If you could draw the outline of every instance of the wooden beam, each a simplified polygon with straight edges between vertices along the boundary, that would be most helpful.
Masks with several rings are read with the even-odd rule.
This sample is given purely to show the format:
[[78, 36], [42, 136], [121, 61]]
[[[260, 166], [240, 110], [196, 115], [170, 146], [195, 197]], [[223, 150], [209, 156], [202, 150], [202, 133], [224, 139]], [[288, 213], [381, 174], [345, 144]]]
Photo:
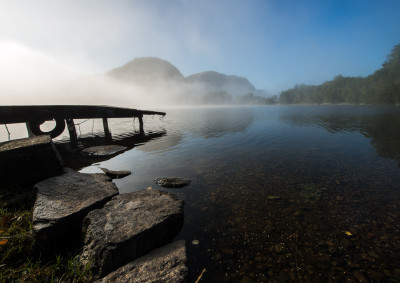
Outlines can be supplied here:
[[103, 124], [104, 132], [106, 139], [109, 139], [109, 141], [112, 137], [111, 133], [109, 129], [108, 123], [108, 119], [106, 118], [101, 119], [103, 120]]
[[138, 119], [139, 119], [140, 133], [143, 134], [144, 132], [143, 117], [144, 116], [139, 116]]
[[75, 125], [73, 119], [66, 119], [67, 126], [70, 138], [71, 146], [71, 147], [76, 148], [78, 144], [78, 139], [76, 130]]
[[23, 123], [30, 121], [34, 117], [40, 114], [41, 119], [48, 121], [55, 119], [53, 118], [72, 119], [83, 119], [106, 118], [124, 118], [139, 117], [145, 115], [161, 115], [163, 116], [167, 113], [153, 111], [132, 109], [119, 107], [74, 105], [44, 105], [40, 106], [0, 106], [0, 124]]
[[34, 137], [35, 136], [31, 130], [29, 123], [30, 122], [26, 122], [25, 124], [27, 129], [28, 137]]

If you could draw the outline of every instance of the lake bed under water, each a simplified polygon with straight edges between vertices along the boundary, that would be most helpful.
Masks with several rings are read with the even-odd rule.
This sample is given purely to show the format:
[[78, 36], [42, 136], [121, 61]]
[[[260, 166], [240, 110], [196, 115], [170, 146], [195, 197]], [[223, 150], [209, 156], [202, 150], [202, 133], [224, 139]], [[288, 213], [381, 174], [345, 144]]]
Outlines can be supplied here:
[[[134, 140], [126, 133], [137, 131], [139, 126], [130, 119], [110, 119], [110, 128], [114, 139], [131, 144], [125, 152], [110, 159], [82, 168], [81, 172], [101, 172], [99, 166], [115, 170], [131, 170], [133, 174], [125, 178], [114, 180], [122, 194], [147, 188], [162, 189], [152, 181], [158, 177], [184, 177], [192, 180], [190, 185], [179, 190], [167, 189], [185, 200], [185, 218], [183, 227], [177, 238], [186, 240], [189, 270], [189, 282], [194, 282], [205, 268], [202, 282], [225, 282], [312, 281], [316, 282], [337, 281], [400, 281], [400, 107], [381, 106], [262, 106], [258, 107], [216, 107], [160, 109], [168, 114], [163, 118], [144, 118], [145, 133], [149, 138], [145, 141]], [[89, 122], [81, 132], [90, 132], [96, 125]]]

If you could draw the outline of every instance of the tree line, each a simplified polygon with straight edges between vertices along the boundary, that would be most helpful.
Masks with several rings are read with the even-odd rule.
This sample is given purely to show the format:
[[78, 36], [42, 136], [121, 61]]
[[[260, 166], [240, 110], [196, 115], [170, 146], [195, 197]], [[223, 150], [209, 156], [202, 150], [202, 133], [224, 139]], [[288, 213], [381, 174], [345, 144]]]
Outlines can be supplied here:
[[359, 104], [400, 104], [400, 44], [396, 44], [386, 61], [382, 64], [382, 68], [367, 77], [344, 77], [341, 75], [336, 76], [333, 80], [324, 83], [320, 85], [310, 85], [300, 84], [291, 89], [281, 92], [279, 99], [279, 104], [318, 104], [327, 103], [336, 104], [340, 103]]
[[225, 91], [216, 91], [212, 92], [208, 92], [201, 97], [199, 102], [202, 104], [211, 105], [218, 105], [222, 104], [231, 105], [272, 105], [277, 103], [278, 99], [276, 95], [269, 97], [263, 97], [249, 93], [241, 95], [233, 95]]

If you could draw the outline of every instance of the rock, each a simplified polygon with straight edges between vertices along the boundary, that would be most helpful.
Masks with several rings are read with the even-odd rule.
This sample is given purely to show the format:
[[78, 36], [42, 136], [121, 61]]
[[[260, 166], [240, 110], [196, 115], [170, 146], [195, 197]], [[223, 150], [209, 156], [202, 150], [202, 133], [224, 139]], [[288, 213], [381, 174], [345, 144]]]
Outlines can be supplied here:
[[161, 177], [163, 178], [158, 178], [154, 180], [154, 182], [162, 187], [169, 188], [180, 188], [190, 184], [190, 180], [185, 179], [177, 177]]
[[67, 167], [64, 167], [63, 170], [62, 174], [63, 173], [64, 174], [73, 172], [77, 172], [71, 168]]
[[381, 282], [383, 278], [383, 274], [375, 270], [371, 269], [368, 270], [369, 279], [371, 279], [371, 281], [377, 282]]
[[353, 275], [359, 283], [360, 282], [368, 282], [367, 280], [361, 271], [357, 270], [355, 270], [354, 272], [353, 270]]
[[243, 276], [240, 282], [241, 283], [249, 283], [253, 282], [249, 277], [245, 276]]
[[355, 246], [350, 240], [343, 238], [340, 243], [340, 246], [347, 250], [355, 249], [354, 248]]
[[81, 152], [84, 155], [103, 156], [112, 155], [125, 150], [127, 149], [127, 147], [116, 145], [103, 145], [101, 146], [94, 146], [83, 149]]
[[221, 251], [226, 254], [232, 255], [236, 252], [235, 251], [234, 249], [226, 248], [222, 248]]
[[368, 253], [368, 255], [375, 259], [379, 259], [379, 255], [373, 250], [369, 250]]
[[219, 253], [218, 253], [213, 256], [213, 260], [217, 261], [223, 256]]
[[94, 210], [87, 215], [83, 222], [84, 243], [85, 245], [80, 258], [81, 264], [85, 266], [89, 265], [92, 272], [96, 278], [100, 278], [154, 249], [163, 245], [171, 241], [180, 230], [183, 223], [183, 201], [177, 199], [171, 194], [157, 190], [143, 190], [137, 192], [129, 193], [116, 196], [101, 209]]
[[125, 170], [118, 171], [110, 170], [106, 168], [100, 168], [107, 176], [113, 179], [117, 179], [125, 177], [131, 174], [133, 172]]
[[3, 187], [8, 189], [11, 187], [29, 185], [31, 186], [37, 182], [63, 173], [63, 162], [49, 135], [43, 135], [34, 137], [15, 140], [4, 144], [0, 146], [0, 188]]
[[186, 253], [185, 242], [183, 241], [177, 241], [155, 250], [148, 254], [122, 267], [96, 282], [100, 283], [104, 282], [185, 282], [188, 270], [186, 266]]
[[59, 176], [50, 178], [35, 185], [36, 196], [36, 200], [33, 211], [33, 230], [37, 241], [42, 247], [52, 250], [81, 238], [81, 227], [83, 219], [90, 211], [101, 207], [114, 196], [118, 194], [118, 189], [115, 184], [111, 182], [109, 178], [102, 174], [84, 174], [77, 172], [72, 172]]
[[275, 252], [278, 253], [282, 253], [284, 251], [285, 247], [283, 243], [278, 243], [280, 244], [276, 244], [274, 247]]
[[281, 198], [282, 197], [278, 196], [270, 195], [272, 196], [267, 196], [268, 199], [273, 200], [277, 200]]
[[282, 270], [281, 270], [279, 274], [279, 282], [287, 282], [291, 279], [290, 278], [286, 271]]

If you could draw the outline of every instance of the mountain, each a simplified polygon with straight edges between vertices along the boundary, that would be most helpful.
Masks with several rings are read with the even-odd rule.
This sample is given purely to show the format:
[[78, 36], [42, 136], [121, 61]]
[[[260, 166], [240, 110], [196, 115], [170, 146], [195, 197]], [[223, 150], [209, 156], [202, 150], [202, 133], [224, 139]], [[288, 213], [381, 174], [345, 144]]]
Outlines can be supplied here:
[[169, 62], [165, 60], [159, 58], [153, 57], [140, 57], [142, 58], [137, 58], [120, 67], [114, 69], [108, 72], [107, 75], [121, 81], [132, 84], [146, 85], [150, 85], [159, 82], [173, 82], [182, 83], [185, 78], [177, 68]]
[[185, 78], [177, 68], [168, 61], [154, 57], [141, 57], [133, 60], [122, 66], [109, 71], [106, 75], [121, 82], [144, 88], [147, 96], [166, 100], [170, 103], [197, 104], [270, 104], [275, 102], [275, 99], [267, 98], [268, 94], [266, 91], [258, 90], [249, 82], [247, 78], [231, 75], [227, 75], [212, 71], [208, 71], [194, 74]]
[[194, 74], [185, 78], [177, 68], [168, 61], [154, 57], [140, 57], [142, 58], [137, 58], [120, 67], [114, 69], [108, 72], [107, 75], [116, 79], [131, 84], [142, 85], [151, 85], [157, 83], [171, 82], [180, 84], [187, 89], [203, 93], [224, 91], [230, 94], [235, 95], [253, 93], [257, 90], [246, 78], [232, 75], [227, 75], [212, 71], [208, 71]]
[[212, 71], [204, 71], [206, 72], [197, 73], [187, 77], [186, 82], [193, 87], [200, 86], [205, 93], [212, 92], [226, 91], [228, 93], [234, 95], [241, 95], [251, 93], [255, 93], [256, 89], [246, 78], [232, 75], [227, 75]]

